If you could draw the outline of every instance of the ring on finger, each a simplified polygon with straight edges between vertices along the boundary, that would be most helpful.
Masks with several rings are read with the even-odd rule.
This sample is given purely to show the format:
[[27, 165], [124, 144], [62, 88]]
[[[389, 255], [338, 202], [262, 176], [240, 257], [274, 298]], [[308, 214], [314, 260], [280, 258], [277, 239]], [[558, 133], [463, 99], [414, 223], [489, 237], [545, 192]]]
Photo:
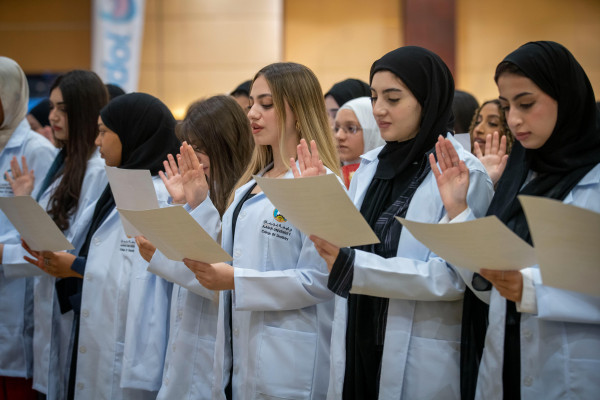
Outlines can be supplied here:
[[44, 260], [44, 264], [47, 268], [50, 264], [50, 259], [46, 257], [44, 257], [43, 262]]

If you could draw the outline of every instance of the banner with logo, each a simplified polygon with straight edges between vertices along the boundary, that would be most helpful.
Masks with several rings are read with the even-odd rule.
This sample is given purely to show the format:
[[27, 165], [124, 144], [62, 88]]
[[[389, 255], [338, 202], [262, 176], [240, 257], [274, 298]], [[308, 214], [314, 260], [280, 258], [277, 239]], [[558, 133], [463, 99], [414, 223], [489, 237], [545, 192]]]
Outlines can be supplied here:
[[92, 15], [92, 68], [101, 78], [106, 83], [112, 83], [121, 87], [127, 92], [136, 91], [138, 87], [143, 28], [145, 0], [94, 0]]

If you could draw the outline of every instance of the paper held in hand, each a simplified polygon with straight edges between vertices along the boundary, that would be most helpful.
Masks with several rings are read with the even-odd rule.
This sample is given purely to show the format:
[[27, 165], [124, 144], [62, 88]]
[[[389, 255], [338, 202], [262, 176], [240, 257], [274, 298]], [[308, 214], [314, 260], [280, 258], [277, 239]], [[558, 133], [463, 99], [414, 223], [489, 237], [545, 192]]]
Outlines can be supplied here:
[[434, 224], [416, 222], [396, 217], [412, 235], [436, 254], [454, 266], [468, 269], [475, 272], [479, 272], [481, 268], [500, 270], [517, 270], [537, 264], [534, 250], [530, 245], [515, 234], [494, 215], [462, 223]]
[[[136, 210], [144, 210], [159, 209], [158, 201], [151, 175], [149, 170], [138, 170], [122, 169], [106, 166], [106, 173], [116, 205], [117, 209]], [[122, 224], [125, 232], [128, 237], [140, 236], [140, 232], [135, 229], [132, 225], [121, 217]]]
[[143, 211], [125, 210], [119, 209], [119, 213], [167, 257], [172, 260], [179, 261], [187, 258], [207, 263], [211, 263], [231, 261], [232, 258], [188, 213], [182, 206], [177, 206]]
[[35, 200], [30, 196], [17, 196], [13, 197], [0, 197], [0, 208], [20, 234], [22, 238], [29, 246], [32, 250], [39, 251], [58, 251], [74, 249], [73, 245], [68, 241], [62, 232], [51, 218]]
[[339, 247], [345, 247], [379, 243], [378, 238], [355, 206], [334, 174], [320, 176], [291, 179], [274, 179], [255, 176], [258, 185], [273, 204], [280, 215], [307, 235], [315, 235]]
[[595, 212], [547, 198], [521, 195], [519, 197], [525, 213], [534, 245], [542, 279], [544, 285], [575, 291], [591, 295], [600, 296], [600, 238], [600, 214]]

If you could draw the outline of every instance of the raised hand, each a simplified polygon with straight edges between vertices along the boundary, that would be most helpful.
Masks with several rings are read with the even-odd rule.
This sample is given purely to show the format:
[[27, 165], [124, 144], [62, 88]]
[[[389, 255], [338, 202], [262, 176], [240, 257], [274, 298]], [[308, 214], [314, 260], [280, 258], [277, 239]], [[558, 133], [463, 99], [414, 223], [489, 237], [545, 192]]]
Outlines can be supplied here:
[[36, 251], [31, 250], [25, 241], [22, 240], [22, 246], [33, 258], [25, 256], [23, 258], [28, 262], [36, 266], [48, 274], [58, 278], [64, 278], [71, 277], [84, 278], [80, 274], [72, 270], [71, 267], [76, 256], [72, 254], [64, 252]]
[[183, 189], [182, 178], [174, 157], [170, 154], [167, 156], [168, 160], [163, 161], [165, 172], [159, 170], [159, 175], [172, 198], [175, 204], [186, 204], [185, 194]]
[[27, 164], [26, 159], [23, 155], [21, 158], [22, 162], [22, 170], [15, 155], [10, 162], [11, 170], [11, 175], [7, 171], [5, 174], [6, 179], [10, 184], [14, 194], [16, 196], [30, 195], [33, 191], [35, 179], [33, 170], [29, 170]]
[[499, 133], [496, 131], [491, 135], [486, 135], [485, 154], [483, 154], [479, 145], [476, 141], [474, 145], [474, 153], [484, 166], [494, 185], [495, 186], [503, 173], [507, 163], [508, 157], [506, 153], [506, 136], [499, 137]]
[[464, 162], [460, 160], [456, 151], [450, 141], [440, 136], [436, 145], [436, 152], [440, 169], [437, 167], [434, 155], [430, 154], [429, 159], [432, 171], [436, 179], [442, 201], [450, 219], [454, 218], [462, 212], [468, 207], [466, 199], [469, 185], [469, 171]]
[[204, 171], [203, 166], [198, 160], [192, 147], [185, 142], [184, 142], [180, 149], [180, 158], [178, 158], [180, 170], [182, 177], [182, 181], [185, 198], [190, 207], [195, 208], [206, 199], [209, 189], [208, 183]]
[[308, 146], [305, 140], [301, 139], [297, 147], [297, 153], [299, 169], [297, 167], [294, 159], [290, 157], [290, 163], [294, 178], [323, 175], [327, 173], [322, 161], [320, 160], [317, 145], [313, 139], [310, 144], [311, 148], [309, 152]]
[[135, 239], [140, 254], [145, 261], [150, 262], [157, 248], [148, 240], [143, 236], [136, 236]]

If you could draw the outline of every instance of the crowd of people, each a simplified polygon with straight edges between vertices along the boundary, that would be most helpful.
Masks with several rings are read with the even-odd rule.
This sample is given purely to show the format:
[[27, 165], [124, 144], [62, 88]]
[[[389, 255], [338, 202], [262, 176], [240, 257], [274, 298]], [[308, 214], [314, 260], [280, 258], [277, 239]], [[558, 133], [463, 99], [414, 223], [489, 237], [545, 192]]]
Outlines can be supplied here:
[[[493, 75], [500, 95], [479, 105], [471, 94], [456, 90], [451, 72], [439, 56], [421, 47], [405, 45], [372, 62], [368, 83], [353, 78], [336, 83], [325, 95], [315, 74], [307, 67], [290, 61], [267, 65], [228, 95], [217, 95], [192, 103], [180, 122], [160, 99], [145, 93], [127, 93], [103, 82], [93, 71], [73, 70], [57, 77], [47, 99], [28, 112], [29, 91], [25, 74], [14, 60], [0, 56], [0, 196], [33, 196], [75, 248], [58, 253], [30, 247], [0, 211], [0, 399], [532, 399], [595, 398], [600, 390], [600, 298], [545, 285], [537, 265], [502, 272], [481, 268], [478, 274], [449, 263], [412, 236], [395, 218], [438, 224], [459, 223], [494, 214], [524, 241], [533, 242], [518, 196], [522, 194], [551, 198], [600, 213], [600, 116], [588, 76], [567, 48], [553, 41], [528, 42], [501, 59]], [[182, 206], [234, 260], [211, 264], [192, 259], [170, 260], [145, 236], [128, 237], [124, 230], [104, 166], [149, 171], [160, 207]], [[333, 173], [381, 242], [374, 244], [342, 248], [296, 228], [277, 210], [254, 178], [296, 179]], [[469, 133], [470, 149], [454, 136]], [[274, 226], [283, 234], [270, 235]]]

